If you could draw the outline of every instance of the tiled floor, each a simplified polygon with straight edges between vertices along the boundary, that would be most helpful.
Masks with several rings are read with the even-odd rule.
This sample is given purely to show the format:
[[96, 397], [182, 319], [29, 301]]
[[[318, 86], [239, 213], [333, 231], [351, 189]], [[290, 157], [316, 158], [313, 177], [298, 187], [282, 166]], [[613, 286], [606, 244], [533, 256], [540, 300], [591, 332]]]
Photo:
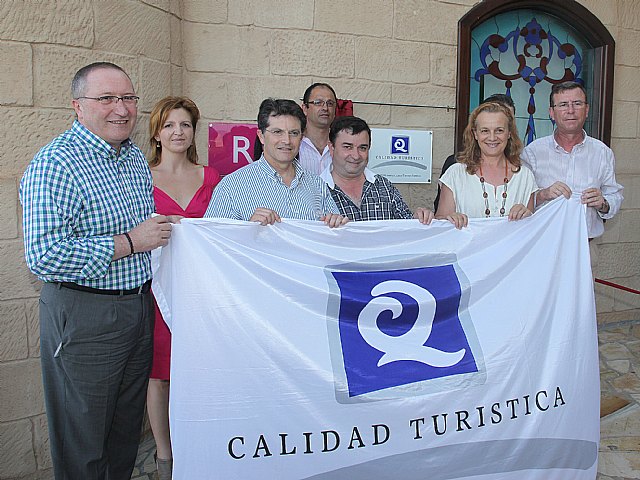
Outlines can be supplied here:
[[[621, 480], [640, 479], [640, 320], [599, 326], [601, 388], [603, 408], [615, 409], [622, 405], [628, 404], [622, 408], [608, 415], [601, 420], [601, 438], [598, 480]], [[132, 477], [135, 480], [151, 480], [155, 478], [155, 467], [153, 457], [155, 446], [152, 436], [148, 435], [143, 441], [140, 447], [137, 466]]]

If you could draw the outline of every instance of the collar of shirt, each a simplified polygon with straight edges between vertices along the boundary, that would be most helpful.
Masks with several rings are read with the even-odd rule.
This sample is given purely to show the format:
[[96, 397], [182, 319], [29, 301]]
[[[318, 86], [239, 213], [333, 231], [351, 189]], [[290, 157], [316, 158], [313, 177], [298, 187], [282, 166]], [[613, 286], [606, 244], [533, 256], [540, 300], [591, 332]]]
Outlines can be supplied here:
[[[319, 176], [323, 179], [330, 189], [335, 189], [335, 183], [331, 173], [333, 166], [331, 163]], [[367, 167], [365, 167], [364, 172], [365, 177], [366, 181], [371, 183], [375, 183], [376, 179], [375, 173]]]
[[[258, 168], [267, 176], [272, 178], [279, 183], [283, 183], [281, 175], [273, 168], [265, 158], [263, 154], [258, 162]], [[296, 183], [300, 182], [304, 175], [305, 171], [303, 168], [301, 168], [297, 160], [293, 159], [293, 163], [295, 170], [295, 175], [294, 180], [291, 185], [293, 187]]]
[[75, 120], [71, 128], [72, 132], [80, 138], [104, 157], [116, 160], [123, 160], [127, 159], [132, 143], [130, 139], [125, 140], [121, 145], [120, 151], [115, 155], [115, 149], [110, 144], [100, 137], [89, 130], [77, 120]]
[[303, 135], [302, 139], [302, 143], [311, 148], [312, 148], [322, 156], [323, 156], [327, 153], [329, 149], [328, 144], [325, 146], [322, 153], [318, 152], [317, 148], [309, 138]]
[[[563, 147], [559, 145], [556, 139], [556, 136], [557, 130], [554, 130], [554, 132], [552, 136], [554, 147], [556, 150], [560, 150], [563, 152], [568, 153]], [[580, 142], [574, 146], [574, 148], [576, 147], [583, 146], [586, 140], [587, 136], [587, 132], [583, 129], [582, 131], [583, 135], [581, 142]]]

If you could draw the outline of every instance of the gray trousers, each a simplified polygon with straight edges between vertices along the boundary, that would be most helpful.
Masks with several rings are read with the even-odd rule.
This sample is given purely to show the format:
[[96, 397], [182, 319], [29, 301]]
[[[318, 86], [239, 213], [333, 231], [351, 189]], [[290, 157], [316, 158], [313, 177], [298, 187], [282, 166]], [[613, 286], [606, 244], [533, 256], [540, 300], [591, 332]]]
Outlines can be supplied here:
[[54, 473], [57, 480], [129, 480], [134, 467], [139, 443], [152, 356], [154, 311], [152, 293], [121, 296], [102, 295], [71, 290], [54, 283], [44, 283], [40, 298], [41, 359], [45, 400]]

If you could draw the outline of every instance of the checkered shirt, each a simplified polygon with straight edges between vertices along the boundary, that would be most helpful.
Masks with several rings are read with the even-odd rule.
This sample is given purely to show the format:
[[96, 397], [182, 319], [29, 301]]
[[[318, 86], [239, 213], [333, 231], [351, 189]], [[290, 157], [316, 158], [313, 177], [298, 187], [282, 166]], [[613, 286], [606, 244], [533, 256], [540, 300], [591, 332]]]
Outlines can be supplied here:
[[31, 271], [44, 281], [74, 282], [90, 287], [104, 289], [129, 289], [138, 287], [151, 277], [150, 253], [138, 253], [112, 262], [114, 247], [113, 236], [127, 232], [149, 217], [154, 211], [151, 174], [143, 154], [140, 149], [127, 139], [118, 153], [105, 141], [75, 121], [72, 127], [39, 151], [26, 170], [20, 185], [20, 199], [23, 206], [23, 225], [26, 262]]
[[387, 179], [380, 175], [375, 175], [375, 181], [371, 183], [368, 179], [364, 182], [360, 208], [341, 190], [339, 186], [334, 184], [330, 191], [335, 202], [342, 215], [347, 216], [350, 220], [356, 221], [400, 219], [410, 219], [414, 217], [408, 205], [404, 201], [398, 189]]

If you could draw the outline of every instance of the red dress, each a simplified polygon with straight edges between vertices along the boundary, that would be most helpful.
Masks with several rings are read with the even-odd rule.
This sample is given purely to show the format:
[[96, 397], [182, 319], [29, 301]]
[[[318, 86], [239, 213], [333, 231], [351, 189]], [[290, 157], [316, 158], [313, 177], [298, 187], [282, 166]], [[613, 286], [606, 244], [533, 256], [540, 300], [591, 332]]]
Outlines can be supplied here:
[[[183, 210], [181, 206], [177, 204], [173, 198], [157, 187], [154, 187], [154, 198], [157, 213], [164, 215], [179, 215], [191, 218], [202, 218], [209, 204], [214, 188], [220, 181], [220, 176], [216, 168], [204, 166], [204, 182], [194, 195], [187, 207]], [[154, 346], [152, 369], [150, 377], [156, 379], [168, 380], [170, 369], [171, 334], [156, 304], [155, 311]]]

